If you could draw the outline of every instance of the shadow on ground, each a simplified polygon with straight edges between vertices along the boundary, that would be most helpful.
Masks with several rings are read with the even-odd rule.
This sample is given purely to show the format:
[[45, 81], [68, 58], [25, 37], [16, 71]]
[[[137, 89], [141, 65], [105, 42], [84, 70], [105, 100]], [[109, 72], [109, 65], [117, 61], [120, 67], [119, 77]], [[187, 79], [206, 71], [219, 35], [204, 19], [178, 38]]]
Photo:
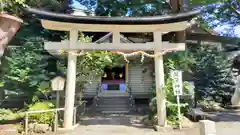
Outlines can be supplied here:
[[118, 126], [116, 125], [123, 126], [129, 126], [137, 128], [146, 128], [153, 129], [152, 127], [144, 125], [142, 121], [143, 115], [133, 114], [96, 114], [93, 116], [85, 116], [81, 119], [80, 124], [81, 125], [87, 126], [94, 125], [109, 125]]
[[228, 110], [228, 111], [219, 112], [215, 112], [209, 113], [208, 114], [207, 118], [213, 121], [218, 122], [240, 122], [240, 110], [234, 110], [236, 111], [232, 110]]

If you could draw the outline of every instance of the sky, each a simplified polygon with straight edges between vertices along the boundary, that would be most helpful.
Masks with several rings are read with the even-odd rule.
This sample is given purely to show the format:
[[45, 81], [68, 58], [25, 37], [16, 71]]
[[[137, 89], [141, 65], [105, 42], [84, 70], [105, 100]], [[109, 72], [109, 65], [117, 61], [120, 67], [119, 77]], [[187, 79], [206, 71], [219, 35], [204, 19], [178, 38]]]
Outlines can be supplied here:
[[80, 2], [75, 2], [77, 1], [73, 0], [73, 2], [72, 6], [75, 8], [82, 9], [87, 9], [85, 7], [80, 4], [78, 3]]
[[240, 36], [240, 25], [236, 27], [235, 28], [235, 32], [239, 38]]
[[[84, 5], [78, 4], [80, 3], [75, 1], [77, 0], [73, 0], [73, 5], [71, 5], [75, 8], [81, 9], [85, 9], [86, 11], [86, 7], [82, 6]], [[221, 30], [222, 32], [224, 28], [229, 27], [227, 26], [220, 26], [214, 29], [214, 30], [219, 33], [221, 33]], [[235, 28], [235, 32], [238, 38], [239, 36], [240, 38], [240, 25], [236, 27]]]
[[[235, 33], [237, 37], [240, 37], [240, 25], [239, 25], [235, 27]], [[227, 26], [220, 26], [214, 29], [214, 30], [219, 33], [222, 31], [224, 30], [222, 29], [229, 27]]]

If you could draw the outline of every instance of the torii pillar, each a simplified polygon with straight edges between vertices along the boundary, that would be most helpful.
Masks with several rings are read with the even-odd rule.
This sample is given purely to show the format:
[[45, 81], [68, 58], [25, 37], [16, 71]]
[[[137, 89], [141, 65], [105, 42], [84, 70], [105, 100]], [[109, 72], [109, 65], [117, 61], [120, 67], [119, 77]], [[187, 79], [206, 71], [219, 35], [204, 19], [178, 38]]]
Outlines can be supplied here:
[[[158, 126], [163, 127], [167, 124], [166, 121], [166, 101], [164, 88], [165, 84], [164, 74], [164, 70], [163, 55], [160, 55], [156, 56], [154, 60], [155, 60], [155, 74], [156, 92], [157, 110], [158, 122]], [[155, 50], [154, 49], [154, 54], [160, 53], [162, 49], [161, 46], [162, 48], [161, 42], [162, 44], [162, 33], [158, 32], [155, 32], [154, 35], [154, 42], [156, 45], [157, 46]]]
[[[165, 87], [164, 80], [164, 72], [163, 57], [162, 52], [175, 51], [185, 50], [185, 43], [171, 43], [162, 41], [162, 35], [169, 32], [185, 30], [189, 25], [189, 21], [199, 13], [199, 11], [194, 11], [173, 15], [146, 17], [101, 17], [93, 16], [89, 17], [83, 16], [75, 16], [63, 14], [58, 14], [54, 13], [30, 8], [25, 8], [29, 12], [38, 15], [41, 19], [42, 26], [47, 29], [53, 30], [66, 31], [70, 32], [70, 41], [54, 42], [45, 42], [45, 49], [50, 50], [65, 50], [69, 52], [68, 57], [67, 82], [65, 101], [64, 128], [71, 129], [73, 126], [73, 116], [74, 102], [76, 79], [76, 62], [77, 56], [72, 52], [79, 50], [101, 50], [120, 51], [118, 50], [127, 51], [135, 50], [150, 51], [154, 51], [155, 55], [155, 66], [157, 105], [158, 126], [163, 128], [166, 124], [166, 102], [164, 88]], [[93, 44], [95, 43], [84, 43], [78, 42], [78, 31], [105, 32], [113, 32], [113, 43]], [[133, 33], [146, 32], [152, 32], [154, 36], [154, 42], [142, 43], [120, 43], [120, 32]]]
[[[68, 53], [68, 57], [67, 72], [67, 80], [65, 95], [65, 104], [64, 121], [64, 127], [68, 129], [69, 129], [73, 126], [74, 108], [75, 97], [76, 81], [76, 70], [77, 56], [72, 53]], [[75, 45], [78, 40], [78, 30], [70, 30], [70, 34], [69, 35], [70, 39], [69, 47]]]

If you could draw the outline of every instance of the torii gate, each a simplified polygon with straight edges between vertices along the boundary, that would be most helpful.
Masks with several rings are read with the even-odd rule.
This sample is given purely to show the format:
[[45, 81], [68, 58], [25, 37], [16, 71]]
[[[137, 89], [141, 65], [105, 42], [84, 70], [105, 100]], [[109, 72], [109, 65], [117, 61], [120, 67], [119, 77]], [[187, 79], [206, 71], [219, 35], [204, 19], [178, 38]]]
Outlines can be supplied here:
[[[163, 128], [166, 124], [166, 103], [164, 89], [163, 89], [165, 84], [164, 79], [163, 53], [170, 51], [168, 50], [176, 51], [185, 50], [185, 43], [171, 43], [162, 41], [162, 36], [163, 34], [175, 31], [182, 31], [189, 27], [189, 21], [199, 13], [199, 11], [194, 11], [183, 13], [171, 15], [158, 16], [148, 17], [103, 17], [93, 16], [95, 17], [76, 16], [49, 12], [31, 8], [26, 8], [26, 11], [36, 15], [41, 18], [41, 22], [43, 27], [50, 30], [69, 31], [70, 33], [70, 37], [69, 41], [55, 42], [45, 42], [45, 49], [50, 50], [67, 50], [68, 52], [67, 80], [65, 104], [64, 123], [64, 128], [70, 129], [73, 125], [73, 111], [75, 98], [76, 72], [76, 64], [77, 58], [76, 51], [81, 50], [109, 50], [114, 51], [121, 50], [126, 51], [135, 50], [154, 51], [155, 65], [155, 78], [156, 84], [157, 106], [158, 125]], [[78, 31], [105, 32], [113, 32], [113, 38], [112, 43], [95, 44], [91, 43], [82, 43], [78, 41]], [[120, 43], [120, 32], [153, 32], [154, 41], [147, 43]]]

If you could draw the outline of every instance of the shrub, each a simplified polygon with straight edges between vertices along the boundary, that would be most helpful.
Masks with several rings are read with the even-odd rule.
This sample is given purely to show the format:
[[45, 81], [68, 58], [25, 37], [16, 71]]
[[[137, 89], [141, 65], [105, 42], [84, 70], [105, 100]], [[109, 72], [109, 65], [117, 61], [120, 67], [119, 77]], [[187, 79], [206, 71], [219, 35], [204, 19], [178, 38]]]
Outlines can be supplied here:
[[13, 111], [9, 109], [5, 109], [1, 108], [0, 111], [0, 122], [1, 124], [6, 123], [9, 121], [11, 121], [19, 119], [21, 116], [19, 113], [13, 112]]
[[208, 99], [200, 101], [199, 100], [199, 105], [200, 105], [202, 110], [206, 112], [215, 112], [224, 111], [224, 107], [223, 109], [220, 105], [220, 103], [217, 103], [211, 100], [206, 100]]
[[[166, 82], [166, 85], [165, 90], [167, 102], [166, 105], [167, 106], [166, 109], [168, 123], [174, 125], [178, 124], [178, 114], [176, 100], [176, 96], [174, 96], [172, 85], [172, 80], [169, 76]], [[154, 117], [157, 113], [156, 95], [154, 91], [154, 96], [151, 101], [150, 104], [150, 106], [149, 119], [155, 122]], [[184, 93], [191, 93], [187, 82], [184, 82]], [[182, 104], [181, 108], [181, 112], [184, 113], [188, 110], [187, 109], [188, 104], [184, 103], [186, 104]], [[181, 103], [183, 103], [182, 101]]]
[[[47, 113], [42, 113], [30, 114], [29, 119], [30, 121], [39, 123], [40, 124], [51, 124], [53, 122], [54, 118], [54, 112], [45, 112]], [[28, 111], [44, 110], [52, 109], [55, 106], [50, 102], [45, 101], [43, 102], [38, 102], [34, 104], [30, 105]]]

